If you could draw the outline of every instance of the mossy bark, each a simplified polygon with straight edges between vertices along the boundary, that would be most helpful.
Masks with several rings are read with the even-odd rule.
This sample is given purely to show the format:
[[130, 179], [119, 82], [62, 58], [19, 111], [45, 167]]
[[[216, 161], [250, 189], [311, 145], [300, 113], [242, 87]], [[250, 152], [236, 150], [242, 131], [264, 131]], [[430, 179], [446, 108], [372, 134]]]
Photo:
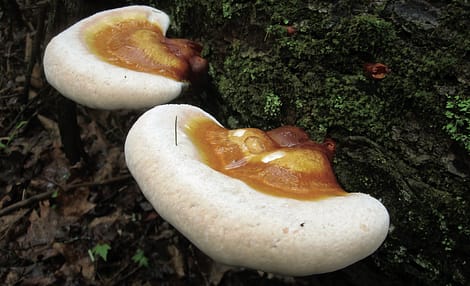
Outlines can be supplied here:
[[[391, 214], [391, 227], [389, 235], [382, 247], [371, 257], [331, 276], [359, 285], [375, 285], [379, 282], [391, 285], [468, 285], [470, 281], [470, 226], [469, 222], [470, 180], [470, 112], [468, 60], [470, 7], [467, 1], [274, 1], [201, 0], [197, 1], [140, 1], [166, 11], [173, 18], [169, 35], [199, 40], [204, 46], [204, 55], [210, 62], [211, 86], [195, 101], [207, 108], [230, 128], [245, 127], [272, 128], [286, 123], [303, 127], [318, 141], [328, 134], [338, 142], [335, 169], [340, 182], [347, 191], [368, 193], [382, 200]], [[383, 80], [375, 80], [364, 75], [363, 64], [381, 62], [392, 70]]]

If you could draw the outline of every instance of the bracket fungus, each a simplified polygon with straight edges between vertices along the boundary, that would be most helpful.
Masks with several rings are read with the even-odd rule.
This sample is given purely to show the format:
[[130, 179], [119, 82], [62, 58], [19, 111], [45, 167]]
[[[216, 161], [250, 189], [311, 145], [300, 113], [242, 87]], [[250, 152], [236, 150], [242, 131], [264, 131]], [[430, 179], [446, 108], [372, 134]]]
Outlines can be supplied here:
[[303, 131], [294, 127], [285, 127], [266, 132], [252, 128], [227, 130], [210, 115], [195, 106], [170, 104], [155, 107], [143, 114], [132, 127], [125, 141], [125, 156], [128, 167], [146, 197], [159, 214], [211, 258], [223, 264], [246, 267], [284, 275], [301, 276], [338, 270], [366, 257], [375, 251], [385, 239], [389, 225], [389, 213], [380, 202], [367, 194], [345, 192], [336, 181], [330, 162], [335, 146], [330, 140], [320, 144], [312, 142]]
[[200, 56], [202, 48], [198, 43], [184, 39], [170, 39], [165, 37], [170, 21], [168, 15], [161, 11], [147, 6], [129, 6], [100, 12], [78, 22], [53, 38], [45, 49], [44, 66], [45, 75], [49, 83], [65, 96], [76, 102], [93, 108], [112, 109], [146, 108], [168, 102], [180, 95], [187, 86], [203, 77], [208, 68], [207, 61]]

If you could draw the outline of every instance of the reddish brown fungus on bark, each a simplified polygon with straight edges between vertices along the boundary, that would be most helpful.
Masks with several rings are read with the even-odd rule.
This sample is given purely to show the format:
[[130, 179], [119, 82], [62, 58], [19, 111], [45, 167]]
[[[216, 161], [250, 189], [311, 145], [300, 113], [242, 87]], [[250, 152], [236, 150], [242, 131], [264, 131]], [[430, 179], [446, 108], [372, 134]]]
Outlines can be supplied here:
[[384, 79], [386, 75], [391, 72], [390, 68], [387, 66], [381, 63], [365, 63], [363, 66], [364, 71], [367, 76], [373, 79], [378, 80]]

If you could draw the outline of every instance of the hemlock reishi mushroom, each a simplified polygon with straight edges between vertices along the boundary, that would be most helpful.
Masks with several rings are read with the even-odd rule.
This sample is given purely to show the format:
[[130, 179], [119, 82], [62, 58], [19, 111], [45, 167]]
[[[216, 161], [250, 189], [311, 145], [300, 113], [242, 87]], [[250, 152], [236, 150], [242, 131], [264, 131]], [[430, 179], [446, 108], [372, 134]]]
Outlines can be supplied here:
[[44, 59], [44, 71], [48, 82], [65, 96], [74, 101], [92, 108], [111, 109], [129, 109], [148, 108], [159, 104], [166, 103], [179, 96], [189, 83], [196, 81], [207, 72], [207, 61], [200, 57], [202, 46], [187, 39], [170, 39], [165, 37], [170, 21], [168, 15], [161, 11], [147, 6], [129, 6], [100, 12], [78, 22], [53, 38], [46, 48]]
[[[195, 106], [168, 104], [155, 107], [143, 114], [132, 127], [125, 141], [125, 155], [128, 168], [146, 197], [160, 215], [177, 229], [201, 250], [216, 261], [228, 265], [245, 267], [284, 275], [301, 276], [335, 271], [364, 258], [374, 252], [384, 240], [388, 232], [389, 218], [388, 212], [380, 202], [367, 194], [359, 193], [347, 193], [340, 187], [332, 173], [330, 157], [335, 145], [327, 141], [323, 144], [313, 143], [298, 129], [282, 129], [271, 133], [252, 128], [229, 130], [220, 125], [213, 117]], [[264, 184], [259, 182], [264, 176], [269, 180]], [[239, 174], [229, 173], [239, 168]], [[262, 178], [253, 178], [258, 173]]]

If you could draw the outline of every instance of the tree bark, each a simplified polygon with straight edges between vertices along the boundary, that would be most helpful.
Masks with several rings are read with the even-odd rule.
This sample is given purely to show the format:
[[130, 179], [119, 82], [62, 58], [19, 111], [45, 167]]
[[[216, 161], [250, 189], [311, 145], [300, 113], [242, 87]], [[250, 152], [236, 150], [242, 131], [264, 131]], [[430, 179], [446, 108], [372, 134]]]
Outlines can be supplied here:
[[[469, 249], [470, 231], [470, 180], [468, 76], [464, 67], [468, 66], [468, 52], [463, 44], [468, 37], [469, 11], [466, 1], [279, 1], [223, 1], [205, 0], [193, 1], [158, 1], [158, 8], [168, 12], [173, 22], [169, 32], [203, 43], [209, 63], [212, 89], [208, 97], [218, 97], [215, 116], [230, 128], [253, 127], [268, 129], [285, 124], [301, 125], [318, 141], [328, 132], [338, 143], [334, 166], [338, 179], [346, 191], [367, 193], [381, 200], [388, 209], [391, 220], [390, 232], [383, 245], [371, 256], [340, 271], [323, 275], [337, 285], [468, 285], [470, 278]], [[362, 67], [369, 62], [386, 64], [392, 71], [382, 80], [368, 79]], [[299, 284], [310, 280], [298, 278]], [[295, 32], [289, 33], [287, 28], [295, 28]]]

